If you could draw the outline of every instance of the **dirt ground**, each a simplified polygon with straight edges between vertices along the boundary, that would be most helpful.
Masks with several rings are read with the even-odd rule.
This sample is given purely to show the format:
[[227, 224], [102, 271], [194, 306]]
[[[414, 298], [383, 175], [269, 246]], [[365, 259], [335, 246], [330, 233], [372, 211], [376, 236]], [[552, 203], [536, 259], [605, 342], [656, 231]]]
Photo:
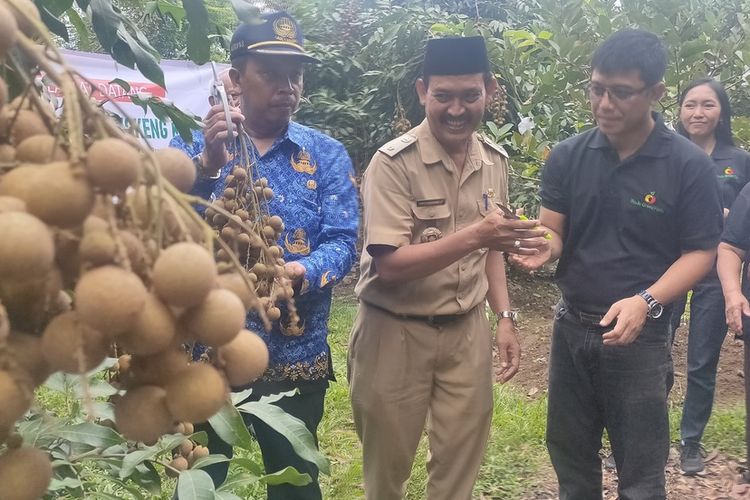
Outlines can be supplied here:
[[[520, 328], [523, 352], [521, 369], [511, 383], [525, 391], [530, 398], [540, 397], [546, 390], [548, 361], [553, 308], [559, 298], [559, 292], [549, 278], [533, 278], [523, 274], [511, 272], [510, 291], [514, 306], [520, 310]], [[739, 472], [746, 464], [709, 450], [707, 468], [701, 476], [687, 477], [681, 474], [679, 468], [679, 454], [674, 447], [671, 452], [667, 470], [668, 498], [673, 499], [704, 499], [708, 500], [731, 499], [750, 499], [749, 486], [741, 484]], [[716, 399], [716, 406], [734, 406], [744, 400], [744, 383], [742, 343], [729, 337], [725, 342], [718, 375]], [[686, 386], [686, 365], [687, 329], [684, 324], [678, 331], [673, 352], [675, 367], [675, 384], [671, 394], [673, 404], [681, 404]], [[554, 473], [550, 466], [541, 473], [538, 485], [525, 496], [523, 500], [551, 499], [558, 498]], [[604, 468], [604, 500], [617, 499], [617, 476], [614, 470]]]

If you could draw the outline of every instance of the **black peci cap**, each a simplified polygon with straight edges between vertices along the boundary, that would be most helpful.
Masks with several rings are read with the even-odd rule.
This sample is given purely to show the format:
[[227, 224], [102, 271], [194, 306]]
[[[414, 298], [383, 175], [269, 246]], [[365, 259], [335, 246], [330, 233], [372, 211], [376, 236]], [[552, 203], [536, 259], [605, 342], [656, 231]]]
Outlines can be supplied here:
[[490, 72], [490, 67], [484, 38], [480, 36], [472, 37], [455, 37], [439, 38], [428, 40], [425, 51], [423, 70], [423, 76], [456, 75], [483, 73]]
[[319, 60], [311, 56], [304, 50], [303, 45], [304, 40], [302, 31], [298, 23], [287, 13], [282, 11], [265, 14], [261, 16], [261, 22], [257, 24], [241, 24], [233, 34], [230, 47], [230, 58], [234, 60], [239, 57], [249, 54], [265, 54], [295, 57], [306, 62], [319, 62]]

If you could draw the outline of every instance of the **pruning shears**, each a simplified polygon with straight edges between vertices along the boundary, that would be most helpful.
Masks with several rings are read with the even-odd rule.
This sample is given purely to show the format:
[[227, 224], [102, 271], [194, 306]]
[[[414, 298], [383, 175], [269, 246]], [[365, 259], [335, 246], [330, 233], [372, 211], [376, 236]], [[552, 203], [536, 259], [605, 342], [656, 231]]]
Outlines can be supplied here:
[[[215, 63], [211, 61], [212, 72], [213, 70], [214, 80], [212, 86], [212, 95], [215, 101], [221, 104], [223, 108], [227, 125], [228, 127], [232, 127], [232, 131], [235, 128], [231, 119], [230, 107], [225, 87], [218, 75], [216, 68]], [[228, 135], [226, 141], [229, 146], [234, 143], [233, 135]]]
[[495, 201], [495, 205], [502, 211], [505, 218], [517, 220], [522, 218], [522, 217], [516, 214], [515, 211], [508, 207], [500, 203], [496, 202]]

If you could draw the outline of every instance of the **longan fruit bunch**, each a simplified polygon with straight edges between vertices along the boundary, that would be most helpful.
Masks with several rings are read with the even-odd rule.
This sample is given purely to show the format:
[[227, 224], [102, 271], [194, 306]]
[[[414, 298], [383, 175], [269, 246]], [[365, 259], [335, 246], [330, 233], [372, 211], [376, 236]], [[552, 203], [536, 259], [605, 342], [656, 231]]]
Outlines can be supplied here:
[[506, 121], [507, 109], [507, 93], [505, 87], [502, 85], [498, 84], [496, 91], [493, 95], [490, 103], [487, 108], [487, 110], [490, 115], [492, 120], [498, 127], [503, 125]]
[[406, 118], [406, 114], [403, 107], [400, 103], [396, 105], [396, 109], [394, 113], [394, 117], [391, 123], [391, 127], [395, 136], [399, 136], [404, 134], [408, 132], [412, 127], [410, 121]]
[[[98, 367], [112, 351], [120, 355], [112, 379], [120, 391], [114, 402], [116, 428], [128, 439], [150, 444], [174, 430], [177, 423], [205, 422], [228, 401], [229, 387], [246, 385], [263, 375], [268, 365], [268, 348], [259, 336], [245, 329], [245, 316], [253, 309], [264, 315], [272, 308], [260, 300], [288, 298], [283, 285], [270, 284], [266, 297], [257, 296], [255, 283], [240, 260], [249, 263], [251, 246], [227, 245], [190, 205], [201, 201], [188, 194], [197, 176], [193, 163], [182, 151], [169, 148], [154, 152], [113, 122], [90, 99], [76, 82], [76, 75], [53, 44], [32, 0], [0, 0], [0, 59], [19, 75], [30, 78], [26, 90], [11, 99], [6, 83], [0, 78], [0, 341], [0, 442], [8, 446], [0, 461], [0, 477], [4, 481], [3, 498], [38, 498], [46, 492], [52, 473], [46, 453], [12, 443], [14, 425], [31, 406], [34, 390], [53, 372], [84, 374]], [[255, 187], [263, 198], [271, 188], [256, 182], [251, 190], [254, 204], [245, 202], [232, 212], [221, 229], [240, 218], [236, 232], [261, 241], [254, 265], [264, 263], [276, 280], [283, 265], [281, 249], [273, 243], [284, 223], [260, 213]], [[40, 96], [29, 76], [40, 68], [61, 89], [66, 101], [60, 118]], [[215, 354], [212, 364], [192, 361], [184, 348], [197, 343], [211, 347]], [[20, 486], [14, 481], [18, 468], [33, 471], [35, 480]], [[216, 264], [214, 245], [223, 248], [227, 257]], [[249, 212], [246, 220], [236, 213], [240, 207]]]

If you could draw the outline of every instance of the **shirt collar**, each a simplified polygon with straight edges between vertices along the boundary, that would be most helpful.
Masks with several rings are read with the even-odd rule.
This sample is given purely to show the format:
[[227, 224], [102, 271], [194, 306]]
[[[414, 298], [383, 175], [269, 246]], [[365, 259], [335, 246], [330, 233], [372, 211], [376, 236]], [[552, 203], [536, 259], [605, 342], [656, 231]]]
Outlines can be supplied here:
[[309, 149], [308, 139], [310, 134], [306, 134], [303, 126], [295, 122], [290, 121], [289, 125], [286, 130], [284, 136], [301, 148], [305, 148]]
[[710, 156], [714, 160], [730, 160], [734, 158], [734, 153], [735, 147], [731, 145], [719, 142], [717, 142]]
[[[670, 142], [673, 133], [667, 128], [660, 114], [656, 112], [651, 112], [654, 122], [654, 128], [639, 149], [633, 156], [643, 156], [659, 158], [669, 156], [670, 152]], [[589, 144], [589, 148], [598, 149], [614, 149], [605, 134], [604, 135], [597, 126], [594, 132], [594, 136]]]
[[[442, 164], [444, 168], [450, 171], [450, 165], [449, 156], [437, 139], [435, 138], [430, 129], [427, 119], [426, 118], [413, 130], [414, 134], [417, 138], [417, 142], [422, 162], [427, 165]], [[483, 163], [490, 164], [492, 163], [487, 154], [480, 145], [475, 132], [471, 137], [467, 160], [467, 165], [471, 165], [472, 170], [476, 170], [480, 165], [479, 159]]]

